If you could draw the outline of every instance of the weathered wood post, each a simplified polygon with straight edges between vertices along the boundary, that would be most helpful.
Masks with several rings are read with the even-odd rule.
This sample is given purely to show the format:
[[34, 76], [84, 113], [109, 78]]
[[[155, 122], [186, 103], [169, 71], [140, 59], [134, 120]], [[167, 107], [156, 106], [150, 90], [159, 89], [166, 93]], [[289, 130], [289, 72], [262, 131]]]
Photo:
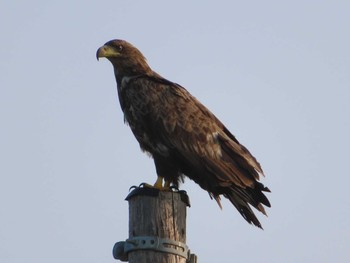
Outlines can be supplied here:
[[186, 207], [189, 206], [189, 200], [185, 191], [160, 191], [157, 189], [143, 187], [134, 189], [126, 198], [129, 203], [129, 238], [124, 242], [117, 242], [113, 249], [113, 254], [114, 258], [131, 263], [181, 263], [196, 262], [196, 256], [190, 253], [186, 243]]

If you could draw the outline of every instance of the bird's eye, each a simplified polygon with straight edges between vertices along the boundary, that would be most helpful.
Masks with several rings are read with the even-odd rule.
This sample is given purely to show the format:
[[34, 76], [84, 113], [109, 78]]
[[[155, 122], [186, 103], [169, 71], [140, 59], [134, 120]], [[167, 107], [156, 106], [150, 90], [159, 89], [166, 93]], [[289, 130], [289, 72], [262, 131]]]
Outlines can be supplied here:
[[123, 46], [122, 45], [118, 45], [120, 46], [117, 46], [118, 51], [122, 51], [123, 50]]

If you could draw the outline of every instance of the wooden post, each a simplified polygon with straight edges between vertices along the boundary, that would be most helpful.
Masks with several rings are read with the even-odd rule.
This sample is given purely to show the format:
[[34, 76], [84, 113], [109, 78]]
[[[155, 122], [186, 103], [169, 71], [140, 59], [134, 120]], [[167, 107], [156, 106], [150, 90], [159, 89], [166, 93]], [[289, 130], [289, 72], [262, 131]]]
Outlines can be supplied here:
[[115, 256], [115, 248], [113, 253], [116, 258], [125, 261], [126, 259], [130, 263], [186, 263], [186, 257], [190, 256], [186, 244], [186, 206], [190, 206], [187, 194], [183, 191], [160, 191], [156, 189], [144, 187], [145, 188], [137, 188], [130, 193], [126, 199], [129, 203], [129, 238], [124, 242], [116, 243], [124, 243], [124, 252], [128, 256], [121, 257]]

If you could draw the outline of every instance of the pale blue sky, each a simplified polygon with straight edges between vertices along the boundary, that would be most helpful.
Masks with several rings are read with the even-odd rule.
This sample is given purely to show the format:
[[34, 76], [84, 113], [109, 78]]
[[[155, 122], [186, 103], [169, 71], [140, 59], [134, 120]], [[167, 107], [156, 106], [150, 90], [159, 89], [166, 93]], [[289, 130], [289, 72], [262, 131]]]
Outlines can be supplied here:
[[267, 219], [259, 215], [264, 231], [247, 224], [229, 202], [223, 202], [223, 211], [197, 186], [189, 180], [181, 187], [189, 193], [192, 205], [188, 212], [187, 245], [198, 255], [200, 263], [219, 262], [260, 262], [264, 263], [299, 262], [344, 262], [350, 258], [350, 195], [349, 191], [350, 77], [350, 1], [181, 1], [169, 3], [164, 1], [63, 1], [1, 1], [0, 6], [1, 59], [0, 64], [0, 159], [0, 262], [8, 263], [31, 262], [115, 262], [110, 253], [114, 243], [127, 238], [128, 206], [124, 200], [131, 185], [155, 181], [154, 162], [141, 152], [128, 127], [123, 124], [123, 117], [118, 103], [112, 67], [107, 60], [96, 61], [95, 54], [98, 47], [113, 38], [127, 39], [143, 52], [152, 68], [165, 77], [184, 86], [218, 116], [237, 137], [258, 158], [266, 174], [263, 181], [273, 192], [269, 195], [272, 205]]

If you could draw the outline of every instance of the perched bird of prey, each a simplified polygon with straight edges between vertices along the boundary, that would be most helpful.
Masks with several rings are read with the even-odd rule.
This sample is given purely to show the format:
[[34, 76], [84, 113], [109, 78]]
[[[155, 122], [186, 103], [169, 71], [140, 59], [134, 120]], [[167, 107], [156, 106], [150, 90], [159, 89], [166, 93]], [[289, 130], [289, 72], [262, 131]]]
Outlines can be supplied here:
[[198, 184], [209, 193], [210, 197], [216, 200], [221, 208], [220, 196], [227, 197], [237, 209], [247, 222], [261, 228], [261, 224], [251, 209], [250, 205], [266, 215], [263, 205], [270, 207], [270, 203], [263, 192], [269, 192], [268, 188], [258, 181], [263, 172], [261, 166], [252, 155], [218, 119], [202, 104], [183, 87], [162, 77], [151, 69], [142, 53], [131, 44], [123, 40], [111, 40], [97, 50], [97, 59], [105, 57], [113, 64], [119, 99], [125, 121], [130, 127], [142, 150], [148, 153], [153, 157], [158, 177], [154, 187], [161, 188], [167, 188], [171, 185], [178, 187], [179, 182], [186, 176]]

